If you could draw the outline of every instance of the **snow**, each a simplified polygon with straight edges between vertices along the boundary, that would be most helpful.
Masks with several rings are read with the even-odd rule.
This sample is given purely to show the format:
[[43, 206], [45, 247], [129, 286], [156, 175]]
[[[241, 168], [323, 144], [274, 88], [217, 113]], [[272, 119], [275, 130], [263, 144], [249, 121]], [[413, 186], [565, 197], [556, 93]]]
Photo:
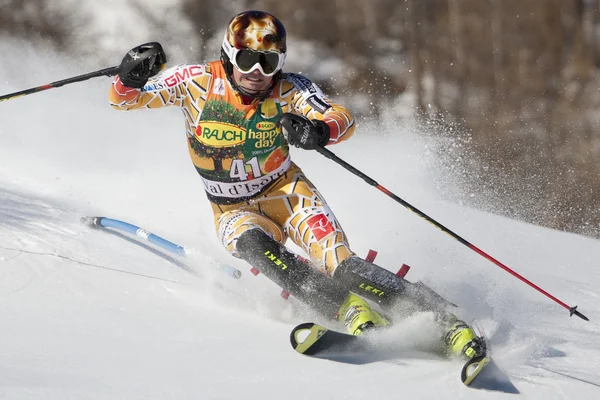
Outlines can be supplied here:
[[[216, 240], [209, 204], [187, 154], [183, 121], [178, 109], [120, 112], [110, 109], [106, 97], [109, 79], [100, 78], [0, 103], [0, 397], [8, 399], [166, 399], [352, 398], [477, 399], [514, 398], [515, 394], [467, 389], [458, 381], [459, 365], [443, 360], [408, 356], [360, 365], [311, 359], [292, 352], [288, 337], [292, 326], [315, 317], [292, 298], [287, 302], [279, 296], [280, 289], [261, 276], [254, 277], [245, 263], [229, 256]], [[421, 280], [461, 307], [460, 316], [479, 319], [490, 337], [494, 356], [525, 399], [596, 399], [600, 397], [599, 276], [600, 243], [593, 239], [526, 224], [443, 201], [437, 185], [446, 179], [435, 158], [436, 138], [418, 131], [405, 121], [388, 120], [376, 127], [361, 123], [355, 137], [331, 150], [424, 212], [571, 306], [576, 304], [591, 322], [569, 317], [568, 311], [454, 240], [348, 172], [314, 152], [293, 151], [292, 155], [322, 192], [346, 230], [356, 252], [364, 256], [371, 247], [379, 252], [377, 262], [394, 271], [403, 263], [411, 265], [408, 280]], [[29, 48], [27, 44], [2, 41], [0, 49], [11, 56], [0, 67], [3, 94], [93, 70], [85, 66], [56, 63], [56, 55]], [[193, 251], [183, 262], [195, 272], [191, 273], [142, 246], [120, 235], [83, 226], [78, 219], [94, 214], [131, 222]], [[429, 320], [422, 314], [401, 323], [390, 332], [402, 343], [416, 343], [428, 334]], [[233, 280], [218, 268], [229, 264], [243, 271], [241, 280]], [[369, 131], [383, 129], [376, 136]]]
[[188, 58], [198, 52], [201, 45], [191, 32], [192, 26], [188, 19], [182, 17], [183, 13], [181, 0], [107, 0], [103, 1], [53, 0], [56, 7], [71, 15], [71, 32], [68, 38], [72, 54], [87, 60], [92, 60], [95, 65], [116, 64], [128, 49], [145, 42], [158, 41], [167, 49], [168, 58], [172, 61], [187, 61], [184, 57]]

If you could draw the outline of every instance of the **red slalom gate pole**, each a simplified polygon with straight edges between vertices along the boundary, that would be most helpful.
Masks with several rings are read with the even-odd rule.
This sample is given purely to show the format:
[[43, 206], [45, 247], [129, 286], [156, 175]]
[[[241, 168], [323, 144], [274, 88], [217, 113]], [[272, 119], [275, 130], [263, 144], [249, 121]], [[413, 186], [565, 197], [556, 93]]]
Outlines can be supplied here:
[[589, 319], [578, 311], [576, 306], [571, 307], [511, 269], [507, 266], [463, 238], [421, 211], [411, 205], [354, 167], [338, 157], [333, 153], [327, 149], [322, 147], [317, 147], [316, 150], [322, 155], [338, 164], [354, 174], [361, 178], [370, 185], [373, 186], [391, 198], [436, 227], [469, 248], [498, 266], [504, 270], [557, 303], [568, 310], [571, 316], [575, 315], [589, 322]]

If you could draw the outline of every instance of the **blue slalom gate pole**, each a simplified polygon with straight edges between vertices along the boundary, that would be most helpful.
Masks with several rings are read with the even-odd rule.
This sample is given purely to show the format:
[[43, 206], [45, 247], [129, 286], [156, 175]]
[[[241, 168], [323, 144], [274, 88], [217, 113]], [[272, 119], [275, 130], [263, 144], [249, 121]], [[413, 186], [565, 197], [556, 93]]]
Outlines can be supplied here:
[[92, 219], [91, 223], [83, 222], [90, 225], [100, 226], [110, 228], [119, 229], [144, 239], [176, 254], [186, 256], [187, 252], [185, 248], [161, 237], [132, 224], [118, 220], [102, 217], [86, 217]]
[[[144, 239], [175, 254], [186, 257], [188, 252], [185, 248], [161, 237], [153, 233], [147, 231], [135, 225], [122, 221], [104, 217], [82, 217], [81, 222], [86, 225], [94, 227], [98, 227], [111, 228], [123, 231]], [[241, 272], [237, 269], [228, 265], [222, 265], [220, 268], [233, 278], [238, 279], [241, 277]]]

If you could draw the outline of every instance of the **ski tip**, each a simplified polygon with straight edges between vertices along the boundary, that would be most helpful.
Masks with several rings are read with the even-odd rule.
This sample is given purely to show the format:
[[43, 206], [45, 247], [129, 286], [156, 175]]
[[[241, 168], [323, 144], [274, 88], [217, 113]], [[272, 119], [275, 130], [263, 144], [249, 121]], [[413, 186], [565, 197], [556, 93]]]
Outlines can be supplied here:
[[461, 372], [461, 381], [468, 387], [473, 381], [490, 361], [490, 360], [487, 356], [483, 355], [484, 356], [477, 356], [467, 361], [464, 366]]
[[296, 326], [292, 331], [290, 335], [290, 342], [295, 351], [301, 354], [312, 355], [319, 350], [319, 345], [315, 345], [328, 330], [329, 329], [314, 323], [308, 322]]
[[310, 335], [311, 329], [314, 325], [314, 323], [304, 323], [297, 326], [291, 331], [290, 338], [290, 342], [293, 348], [298, 352], [303, 353], [301, 344], [305, 341], [308, 336]]
[[577, 310], [577, 306], [576, 306], [569, 308], [570, 316], [571, 316], [575, 315], [586, 321], [589, 321], [589, 319], [584, 315], [578, 311]]

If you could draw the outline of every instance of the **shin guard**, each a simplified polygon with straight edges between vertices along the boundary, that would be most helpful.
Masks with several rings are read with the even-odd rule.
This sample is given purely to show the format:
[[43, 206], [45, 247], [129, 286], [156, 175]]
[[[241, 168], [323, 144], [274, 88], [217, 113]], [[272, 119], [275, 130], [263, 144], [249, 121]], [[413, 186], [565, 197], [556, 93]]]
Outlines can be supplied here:
[[414, 284], [381, 267], [355, 256], [344, 260], [336, 269], [333, 277], [347, 290], [351, 291], [379, 304], [386, 309], [401, 307], [410, 312], [417, 311], [425, 311], [444, 312], [448, 303], [439, 295], [423, 285]]
[[237, 250], [241, 258], [257, 269], [275, 283], [309, 306], [328, 317], [334, 317], [347, 297], [349, 293], [334, 280], [321, 273], [308, 263], [301, 260], [283, 246], [258, 229], [252, 229], [241, 234], [237, 243]]

